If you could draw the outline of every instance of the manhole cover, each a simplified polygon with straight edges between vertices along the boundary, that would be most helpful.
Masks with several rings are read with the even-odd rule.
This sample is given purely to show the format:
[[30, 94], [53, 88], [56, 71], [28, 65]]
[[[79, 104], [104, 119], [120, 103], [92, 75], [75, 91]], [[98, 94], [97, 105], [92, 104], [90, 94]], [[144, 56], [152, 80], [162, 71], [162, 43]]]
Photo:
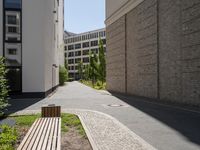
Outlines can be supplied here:
[[125, 105], [117, 104], [110, 104], [107, 106], [112, 107], [123, 107]]

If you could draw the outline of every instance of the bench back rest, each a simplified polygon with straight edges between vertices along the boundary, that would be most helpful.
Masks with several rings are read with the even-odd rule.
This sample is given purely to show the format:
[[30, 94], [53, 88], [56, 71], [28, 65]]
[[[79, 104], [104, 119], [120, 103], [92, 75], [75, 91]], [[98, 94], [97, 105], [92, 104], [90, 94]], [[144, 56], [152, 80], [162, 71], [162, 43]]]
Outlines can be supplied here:
[[47, 107], [42, 107], [42, 117], [61, 117], [61, 107], [59, 106], [45, 106]]

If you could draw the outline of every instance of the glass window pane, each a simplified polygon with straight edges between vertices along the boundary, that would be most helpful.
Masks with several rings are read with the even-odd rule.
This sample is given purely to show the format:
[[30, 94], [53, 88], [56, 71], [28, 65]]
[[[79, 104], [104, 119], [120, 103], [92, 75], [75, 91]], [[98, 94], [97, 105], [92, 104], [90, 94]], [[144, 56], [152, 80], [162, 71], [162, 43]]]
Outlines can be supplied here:
[[9, 68], [8, 71], [7, 76], [9, 88], [10, 88], [11, 92], [14, 92], [21, 91], [21, 69], [19, 68]]
[[13, 8], [20, 9], [21, 7], [21, 0], [5, 0], [5, 8]]

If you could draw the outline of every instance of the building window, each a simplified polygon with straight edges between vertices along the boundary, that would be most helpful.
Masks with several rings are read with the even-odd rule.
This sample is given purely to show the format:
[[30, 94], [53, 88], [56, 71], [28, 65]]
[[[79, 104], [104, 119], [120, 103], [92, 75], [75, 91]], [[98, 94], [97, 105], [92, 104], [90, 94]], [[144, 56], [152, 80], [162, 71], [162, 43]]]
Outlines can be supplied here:
[[74, 63], [74, 59], [69, 59], [68, 62], [68, 64], [73, 64]]
[[21, 75], [22, 71], [21, 73], [21, 68], [8, 68], [7, 76], [9, 88], [9, 90], [13, 92], [17, 92], [21, 91], [21, 82], [22, 84], [21, 79]]
[[81, 56], [81, 51], [76, 51], [75, 54], [75, 56]]
[[17, 20], [16, 16], [12, 15], [8, 15], [7, 18], [7, 22], [8, 24], [12, 24], [16, 25], [17, 24]]
[[5, 0], [5, 8], [11, 8], [20, 9], [21, 7], [21, 0]]
[[70, 66], [69, 65], [68, 70], [74, 70], [74, 66]]
[[94, 53], [98, 54], [98, 48], [93, 49], [91, 50], [93, 54]]
[[106, 43], [106, 39], [102, 39], [103, 44], [105, 45]]
[[83, 55], [89, 55], [89, 50], [83, 50]]
[[7, 27], [7, 32], [10, 33], [17, 33], [17, 27]]
[[65, 52], [67, 50], [67, 46], [65, 46]]
[[77, 63], [81, 62], [81, 58], [77, 58], [76, 60], [75, 58], [75, 63]]
[[91, 41], [91, 46], [98, 46], [98, 41], [97, 40], [95, 41]]
[[101, 31], [100, 33], [99, 31], [99, 36], [101, 37], [105, 37], [105, 31]]
[[83, 42], [83, 48], [89, 47], [89, 42], [85, 42], [84, 44]]
[[73, 50], [74, 49], [74, 45], [69, 45], [68, 48], [68, 50]]
[[68, 57], [73, 57], [74, 56], [74, 52], [69, 52], [68, 55]]
[[88, 63], [89, 61], [89, 57], [85, 57], [87, 58], [83, 58], [83, 63]]
[[81, 44], [79, 43], [80, 44], [75, 44], [75, 49], [80, 49], [81, 48]]
[[75, 70], [78, 70], [78, 66], [75, 66]]
[[86, 35], [83, 35], [82, 38], [83, 41], [86, 40]]
[[16, 55], [17, 53], [17, 49], [13, 48], [9, 48], [8, 50], [8, 54], [11, 55]]
[[8, 41], [16, 41], [19, 40], [15, 37], [8, 37]]

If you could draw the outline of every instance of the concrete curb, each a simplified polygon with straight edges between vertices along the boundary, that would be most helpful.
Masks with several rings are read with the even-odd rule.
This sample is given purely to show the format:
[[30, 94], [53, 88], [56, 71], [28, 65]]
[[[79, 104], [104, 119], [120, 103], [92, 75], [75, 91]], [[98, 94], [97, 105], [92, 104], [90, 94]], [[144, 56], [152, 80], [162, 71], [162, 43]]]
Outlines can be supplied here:
[[81, 116], [79, 115], [77, 115], [79, 118], [85, 131], [89, 141], [91, 145], [93, 150], [98, 150], [98, 149], [89, 131], [87, 128], [87, 127], [84, 122]]

